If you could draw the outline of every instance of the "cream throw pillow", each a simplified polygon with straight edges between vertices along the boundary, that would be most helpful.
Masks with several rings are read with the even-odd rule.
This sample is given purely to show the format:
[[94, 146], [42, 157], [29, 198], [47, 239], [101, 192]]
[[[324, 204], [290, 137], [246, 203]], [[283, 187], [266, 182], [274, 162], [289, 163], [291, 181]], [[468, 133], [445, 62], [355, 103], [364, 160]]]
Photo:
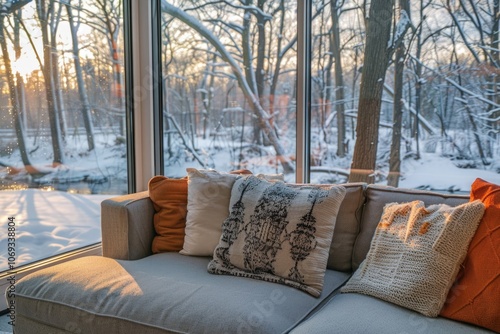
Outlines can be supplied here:
[[427, 316], [436, 317], [442, 308], [455, 277], [464, 259], [470, 242], [484, 212], [484, 205], [479, 201], [470, 202], [453, 208], [444, 204], [425, 207], [423, 202], [415, 201], [408, 203], [391, 203], [386, 205], [380, 222], [375, 232], [367, 257], [341, 291], [346, 292], [355, 292], [370, 295], [419, 312]]
[[[201, 256], [212, 256], [213, 252], [219, 241], [222, 231], [222, 224], [229, 214], [229, 204], [232, 186], [238, 177], [243, 177], [238, 174], [220, 172], [213, 170], [200, 170], [193, 168], [187, 168], [188, 180], [188, 189], [187, 210], [185, 232], [183, 247], [180, 253], [184, 255]], [[267, 178], [271, 180], [283, 180], [283, 174], [277, 174], [275, 175], [257, 175], [260, 177]], [[243, 175], [248, 175], [248, 171], [246, 171]]]
[[230, 205], [231, 209], [230, 215], [224, 222], [220, 241], [208, 266], [208, 272], [216, 274], [227, 274], [264, 280], [288, 285], [305, 291], [316, 297], [321, 294], [331, 241], [339, 208], [346, 191], [342, 186], [295, 186], [282, 183], [271, 183], [252, 176], [236, 180], [232, 190]]

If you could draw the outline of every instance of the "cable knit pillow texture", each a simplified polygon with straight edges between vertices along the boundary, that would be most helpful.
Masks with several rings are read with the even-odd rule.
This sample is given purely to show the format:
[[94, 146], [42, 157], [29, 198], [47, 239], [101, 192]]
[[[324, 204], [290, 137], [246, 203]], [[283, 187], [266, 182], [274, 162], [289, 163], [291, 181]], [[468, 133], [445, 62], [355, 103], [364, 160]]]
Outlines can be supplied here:
[[470, 244], [467, 255], [457, 279], [450, 291], [445, 305], [441, 311], [441, 316], [478, 325], [500, 333], [500, 185], [495, 185], [479, 178], [471, 185], [471, 201], [480, 200], [484, 203], [486, 207], [484, 215]]
[[317, 298], [321, 294], [331, 241], [339, 208], [347, 190], [341, 186], [299, 186], [280, 183], [271, 183], [253, 176], [237, 179], [232, 189], [230, 204], [230, 213], [223, 225], [219, 243], [213, 254], [213, 259], [208, 266], [208, 272], [215, 274], [226, 274], [251, 278], [289, 285], [309, 293]]
[[443, 204], [425, 207], [423, 201], [414, 201], [409, 203], [391, 203], [386, 205], [381, 219], [374, 234], [367, 257], [342, 289], [341, 292], [355, 292], [373, 296], [433, 317], [438, 315], [445, 301], [448, 292], [466, 255], [467, 249], [484, 211], [484, 206], [479, 200], [453, 207]]
[[[199, 256], [212, 256], [213, 252], [219, 241], [222, 231], [222, 224], [229, 214], [229, 205], [232, 187], [237, 178], [241, 175], [249, 175], [252, 173], [247, 170], [240, 170], [229, 173], [225, 173], [212, 170], [200, 170], [193, 168], [187, 168], [188, 180], [187, 214], [186, 221], [184, 243], [180, 253], [184, 255]], [[283, 175], [279, 174], [265, 175], [258, 174], [258, 177], [267, 178], [271, 180], [283, 180]]]
[[174, 179], [163, 176], [155, 176], [149, 182], [148, 186], [150, 199], [152, 200], [154, 208], [156, 212], [154, 216], [154, 226], [156, 234], [153, 240], [152, 247], [152, 252], [156, 253], [174, 251], [181, 251], [184, 241], [184, 233], [187, 209], [187, 197], [188, 187], [187, 178], [178, 179]]

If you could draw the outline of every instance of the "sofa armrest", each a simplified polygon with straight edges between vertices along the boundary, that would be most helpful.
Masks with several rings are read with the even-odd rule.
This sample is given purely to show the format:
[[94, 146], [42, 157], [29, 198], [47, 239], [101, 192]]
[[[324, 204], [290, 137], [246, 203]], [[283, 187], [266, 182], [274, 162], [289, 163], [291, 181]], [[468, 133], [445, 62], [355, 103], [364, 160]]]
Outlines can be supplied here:
[[101, 220], [102, 248], [103, 256], [117, 259], [128, 260], [134, 260], [142, 258], [152, 254], [151, 246], [155, 233], [153, 219], [155, 211], [151, 200], [147, 191], [116, 197], [105, 200], [101, 203]]

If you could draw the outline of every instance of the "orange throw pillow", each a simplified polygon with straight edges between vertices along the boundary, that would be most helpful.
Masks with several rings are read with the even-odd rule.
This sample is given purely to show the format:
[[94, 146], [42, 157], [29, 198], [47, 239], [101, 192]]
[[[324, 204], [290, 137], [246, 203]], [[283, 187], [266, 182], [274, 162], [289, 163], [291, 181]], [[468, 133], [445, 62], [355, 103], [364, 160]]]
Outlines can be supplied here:
[[[154, 208], [156, 212], [154, 216], [154, 224], [156, 235], [153, 240], [152, 251], [154, 253], [177, 251], [182, 250], [184, 242], [187, 210], [188, 192], [188, 180], [187, 176], [181, 179], [170, 178], [163, 176], [156, 176], [150, 179], [148, 186], [150, 199], [152, 200]], [[251, 170], [241, 169], [228, 172], [231, 174], [245, 175], [252, 174]]]
[[154, 216], [154, 226], [157, 235], [153, 238], [152, 249], [153, 253], [174, 251], [178, 252], [182, 249], [184, 241], [187, 206], [188, 181], [187, 178], [178, 179], [174, 179], [163, 176], [155, 176], [149, 182], [149, 194], [156, 212]]
[[484, 203], [486, 209], [477, 231], [470, 244], [467, 255], [457, 279], [449, 293], [445, 305], [439, 315], [452, 319], [478, 325], [500, 333], [500, 185], [493, 184], [478, 178], [472, 183], [470, 201], [478, 199]]

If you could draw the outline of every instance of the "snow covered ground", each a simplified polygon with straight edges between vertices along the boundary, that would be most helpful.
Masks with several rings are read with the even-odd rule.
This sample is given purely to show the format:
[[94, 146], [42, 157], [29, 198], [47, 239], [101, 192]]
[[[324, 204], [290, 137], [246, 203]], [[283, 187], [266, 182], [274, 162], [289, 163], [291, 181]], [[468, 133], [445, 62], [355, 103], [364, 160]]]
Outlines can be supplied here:
[[403, 166], [403, 175], [399, 185], [400, 187], [409, 188], [415, 188], [444, 191], [446, 190], [454, 192], [470, 192], [470, 186], [476, 178], [481, 178], [489, 182], [500, 184], [500, 174], [490, 170], [458, 168], [449, 158], [442, 157], [435, 154], [423, 153], [420, 160], [409, 159], [404, 161]]
[[16, 240], [15, 244], [16, 258], [16, 267], [57, 254], [76, 249], [97, 242], [101, 241], [100, 226], [100, 202], [112, 195], [87, 195], [73, 194], [66, 192], [31, 189], [4, 191], [0, 192], [0, 208], [2, 223], [0, 233], [0, 271], [7, 270], [7, 225], [9, 217], [15, 217]]

